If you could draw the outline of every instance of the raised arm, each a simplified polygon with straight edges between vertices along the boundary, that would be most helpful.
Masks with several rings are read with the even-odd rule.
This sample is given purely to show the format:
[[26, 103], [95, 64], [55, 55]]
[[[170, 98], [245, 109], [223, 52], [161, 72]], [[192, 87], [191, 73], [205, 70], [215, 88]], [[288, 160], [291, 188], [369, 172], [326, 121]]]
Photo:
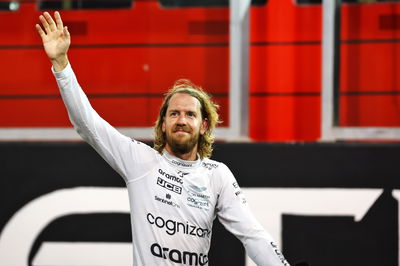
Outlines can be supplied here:
[[[53, 72], [60, 90], [60, 94], [67, 109], [70, 120], [78, 134], [87, 142], [123, 177], [127, 179], [128, 174], [127, 165], [134, 160], [130, 155], [134, 153], [129, 150], [133, 142], [130, 138], [121, 134], [98, 114], [93, 108], [84, 92], [79, 84], [70, 64], [68, 60], [67, 54], [70, 43], [70, 35], [66, 27], [64, 27], [59, 12], [54, 12], [55, 22], [49, 13], [45, 12], [39, 18], [42, 26], [36, 24], [36, 28], [43, 42], [45, 51], [53, 66]], [[96, 71], [94, 68], [94, 75]]]
[[67, 54], [71, 41], [70, 34], [66, 26], [64, 27], [60, 14], [56, 11], [54, 14], [55, 22], [48, 12], [44, 12], [39, 18], [42, 25], [42, 27], [38, 24], [35, 25], [36, 29], [41, 37], [45, 51], [51, 62], [55, 71], [58, 72], [64, 69], [68, 64], [68, 59]]

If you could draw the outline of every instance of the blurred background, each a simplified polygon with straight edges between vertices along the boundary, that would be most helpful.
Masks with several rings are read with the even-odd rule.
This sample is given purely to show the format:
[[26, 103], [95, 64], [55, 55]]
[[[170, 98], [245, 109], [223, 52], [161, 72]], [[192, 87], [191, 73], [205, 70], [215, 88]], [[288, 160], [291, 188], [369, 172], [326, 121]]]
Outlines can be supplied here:
[[[216, 133], [218, 139], [213, 158], [227, 164], [236, 176], [255, 215], [278, 242], [290, 263], [306, 262], [314, 266], [399, 266], [399, 234], [398, 201], [400, 185], [400, 0], [352, 0], [92, 0], [0, 1], [0, 265], [130, 265], [130, 227], [128, 202], [124, 182], [72, 129], [39, 37], [34, 27], [41, 13], [59, 11], [72, 36], [69, 58], [80, 83], [98, 113], [124, 134], [151, 144], [153, 125], [166, 90], [179, 78], [188, 78], [208, 91], [219, 105], [222, 124]], [[246, 256], [241, 244], [216, 221], [214, 226], [209, 265], [254, 265]]]

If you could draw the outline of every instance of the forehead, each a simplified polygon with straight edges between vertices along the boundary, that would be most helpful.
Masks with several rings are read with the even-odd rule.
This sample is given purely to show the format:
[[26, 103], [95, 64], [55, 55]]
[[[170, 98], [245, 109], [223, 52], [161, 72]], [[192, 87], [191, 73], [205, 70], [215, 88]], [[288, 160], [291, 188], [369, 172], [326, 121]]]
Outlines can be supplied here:
[[200, 112], [200, 107], [201, 105], [198, 99], [186, 93], [175, 93], [170, 99], [169, 104], [167, 110], [176, 110], [181, 109], [193, 111]]

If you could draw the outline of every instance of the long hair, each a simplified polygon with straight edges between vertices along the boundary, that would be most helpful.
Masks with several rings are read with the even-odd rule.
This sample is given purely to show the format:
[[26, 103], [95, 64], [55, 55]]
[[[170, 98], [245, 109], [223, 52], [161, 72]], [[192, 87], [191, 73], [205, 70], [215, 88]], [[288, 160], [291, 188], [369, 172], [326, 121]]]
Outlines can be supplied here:
[[166, 145], [166, 134], [162, 130], [162, 126], [171, 97], [177, 93], [185, 93], [197, 99], [200, 103], [202, 119], [207, 119], [208, 126], [204, 134], [199, 136], [198, 145], [198, 152], [201, 158], [207, 158], [211, 156], [213, 148], [212, 146], [215, 139], [213, 131], [218, 123], [221, 123], [217, 110], [220, 107], [212, 101], [211, 98], [201, 87], [194, 84], [190, 81], [186, 79], [179, 79], [166, 94], [160, 110], [159, 115], [154, 127], [154, 133], [155, 137], [154, 144], [154, 149], [161, 153]]

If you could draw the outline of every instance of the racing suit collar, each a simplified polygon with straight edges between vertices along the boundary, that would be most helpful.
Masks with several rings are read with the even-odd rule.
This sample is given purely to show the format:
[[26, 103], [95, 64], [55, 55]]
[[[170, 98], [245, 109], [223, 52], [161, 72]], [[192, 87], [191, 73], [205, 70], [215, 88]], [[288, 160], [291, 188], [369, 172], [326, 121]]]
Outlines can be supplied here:
[[168, 151], [164, 149], [163, 152], [163, 158], [166, 159], [169, 164], [175, 167], [177, 167], [187, 169], [191, 169], [195, 168], [201, 164], [201, 160], [199, 154], [197, 154], [197, 157], [198, 159], [194, 161], [191, 161], [183, 160], [168, 153]]

